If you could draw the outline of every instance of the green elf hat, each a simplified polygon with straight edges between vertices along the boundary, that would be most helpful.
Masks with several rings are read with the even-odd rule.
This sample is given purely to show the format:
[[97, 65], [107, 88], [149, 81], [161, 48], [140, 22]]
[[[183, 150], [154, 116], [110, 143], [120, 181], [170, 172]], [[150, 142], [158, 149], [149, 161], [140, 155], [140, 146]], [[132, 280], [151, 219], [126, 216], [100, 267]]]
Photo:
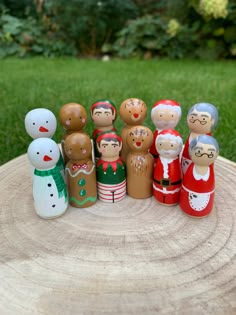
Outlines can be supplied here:
[[92, 113], [95, 108], [109, 108], [113, 111], [111, 112], [115, 112], [115, 115], [117, 115], [117, 110], [115, 105], [112, 101], [105, 99], [101, 99], [103, 100], [98, 100], [94, 103], [92, 104], [90, 108], [90, 112]]

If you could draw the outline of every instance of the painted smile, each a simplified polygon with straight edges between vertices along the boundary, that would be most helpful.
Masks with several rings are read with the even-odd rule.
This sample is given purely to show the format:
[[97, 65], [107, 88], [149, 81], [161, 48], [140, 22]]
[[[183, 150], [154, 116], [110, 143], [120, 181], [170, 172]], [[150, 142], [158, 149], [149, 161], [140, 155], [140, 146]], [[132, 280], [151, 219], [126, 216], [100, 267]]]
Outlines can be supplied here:
[[134, 113], [132, 116], [133, 120], [138, 120], [140, 116], [138, 113]]

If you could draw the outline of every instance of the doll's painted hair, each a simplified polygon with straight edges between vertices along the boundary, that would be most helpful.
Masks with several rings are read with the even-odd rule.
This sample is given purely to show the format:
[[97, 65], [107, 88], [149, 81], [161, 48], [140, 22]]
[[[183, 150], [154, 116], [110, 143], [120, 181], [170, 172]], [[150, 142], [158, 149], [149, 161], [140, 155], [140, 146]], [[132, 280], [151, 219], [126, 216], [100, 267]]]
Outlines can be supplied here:
[[120, 144], [122, 144], [122, 139], [117, 133], [110, 131], [112, 132], [107, 131], [105, 132], [100, 134], [97, 139], [96, 142], [99, 147], [100, 147], [100, 144], [102, 140], [104, 140], [110, 142], [110, 141], [117, 142]]
[[189, 145], [189, 152], [192, 151], [197, 144], [197, 143], [208, 144], [213, 145], [215, 148], [218, 154], [219, 152], [219, 147], [218, 143], [215, 138], [211, 137], [213, 136], [205, 135], [201, 135], [197, 137], [192, 140]]
[[216, 126], [218, 122], [218, 111], [215, 106], [209, 103], [201, 102], [203, 103], [198, 103], [192, 106], [188, 112], [188, 116], [195, 110], [199, 112], [206, 112], [210, 114], [212, 119], [214, 119], [214, 123], [211, 128], [212, 129], [214, 129]]
[[101, 108], [108, 109], [112, 111], [112, 114], [117, 114], [117, 111], [115, 106], [113, 102], [109, 100], [100, 100], [98, 101], [97, 101], [93, 104], [92, 105], [90, 109], [92, 115], [95, 109], [97, 109]]

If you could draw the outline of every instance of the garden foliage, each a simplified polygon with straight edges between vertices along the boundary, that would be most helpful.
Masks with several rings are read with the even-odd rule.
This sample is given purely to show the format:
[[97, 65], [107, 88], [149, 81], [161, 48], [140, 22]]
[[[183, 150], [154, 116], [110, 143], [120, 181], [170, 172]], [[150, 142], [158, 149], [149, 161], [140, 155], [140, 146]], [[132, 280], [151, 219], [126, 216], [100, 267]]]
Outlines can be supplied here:
[[88, 56], [99, 56], [105, 53], [121, 57], [138, 57], [142, 58], [161, 57], [179, 58], [190, 57], [213, 59], [220, 58], [236, 58], [236, 0], [145, 0], [75, 0], [71, 1], [57, 0], [0, 0], [0, 57], [14, 55], [22, 57], [34, 55], [55, 56], [67, 55]]

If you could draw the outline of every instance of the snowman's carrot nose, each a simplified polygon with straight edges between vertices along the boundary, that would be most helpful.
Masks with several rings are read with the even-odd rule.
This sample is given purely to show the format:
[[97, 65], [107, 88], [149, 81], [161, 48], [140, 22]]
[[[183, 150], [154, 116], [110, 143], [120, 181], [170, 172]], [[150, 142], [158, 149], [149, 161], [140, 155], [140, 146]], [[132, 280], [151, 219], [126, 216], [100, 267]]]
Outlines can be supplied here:
[[51, 161], [53, 159], [47, 155], [46, 154], [43, 158], [44, 161]]
[[42, 126], [40, 126], [39, 131], [42, 132], [47, 132], [50, 131], [46, 128]]

